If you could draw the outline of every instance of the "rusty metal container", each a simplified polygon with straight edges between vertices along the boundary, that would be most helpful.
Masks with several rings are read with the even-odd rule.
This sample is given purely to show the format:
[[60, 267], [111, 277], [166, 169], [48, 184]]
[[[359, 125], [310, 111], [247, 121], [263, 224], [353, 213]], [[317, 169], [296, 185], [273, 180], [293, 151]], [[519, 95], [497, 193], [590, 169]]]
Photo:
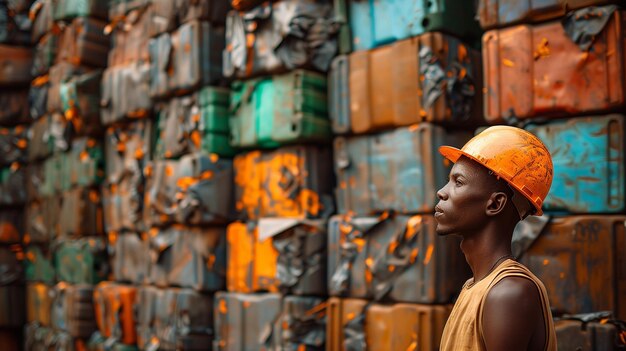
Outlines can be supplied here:
[[545, 211], [566, 211], [570, 213], [619, 213], [625, 210], [624, 161], [626, 133], [624, 115], [608, 115], [604, 116], [581, 117], [564, 120], [552, 121], [546, 124], [529, 124], [524, 128], [539, 137], [551, 153], [554, 169], [554, 181], [548, 195], [543, 204]]
[[137, 296], [137, 288], [133, 286], [123, 285], [110, 282], [102, 282], [95, 287], [93, 296], [95, 312], [95, 318], [101, 335], [107, 338], [111, 338], [124, 344], [132, 345], [136, 343], [137, 338], [134, 308]]
[[26, 309], [27, 321], [30, 323], [37, 323], [43, 326], [51, 326], [51, 320], [52, 302], [54, 294], [54, 290], [48, 285], [41, 283], [28, 283], [26, 286]]
[[31, 79], [31, 69], [33, 62], [33, 56], [32, 49], [28, 47], [19, 47], [0, 44], [0, 52], [2, 52], [2, 56], [0, 58], [0, 86], [14, 87], [17, 85], [27, 85]]
[[328, 300], [326, 334], [327, 336], [326, 349], [328, 351], [359, 350], [366, 351], [365, 321], [366, 311], [369, 304], [368, 300], [354, 299], [342, 299], [334, 297]]
[[279, 317], [281, 312], [282, 298], [280, 294], [267, 293], [263, 294], [244, 294], [228, 292], [218, 292], [215, 296], [215, 339], [213, 343], [213, 351], [253, 351], [272, 350], [277, 348], [276, 335], [273, 335], [274, 324]]
[[478, 4], [477, 16], [483, 29], [490, 29], [498, 27], [504, 27], [520, 23], [535, 23], [553, 19], [565, 16], [568, 12], [590, 6], [601, 5], [621, 2], [618, 0], [543, 0], [538, 2], [531, 0], [480, 0]]
[[138, 285], [143, 284], [148, 281], [150, 258], [151, 253], [148, 240], [144, 240], [140, 235], [134, 232], [109, 232], [108, 237], [110, 246], [114, 247], [114, 252], [112, 255], [112, 269], [114, 280], [118, 282], [125, 282]]
[[326, 296], [326, 245], [327, 239], [326, 220], [261, 219], [258, 224], [251, 222], [246, 224], [238, 222], [231, 224], [228, 228], [228, 262], [227, 279], [229, 291], [247, 293], [263, 291], [275, 291], [279, 290], [284, 294], [316, 296]]
[[286, 296], [283, 300], [282, 311], [274, 327], [277, 334], [277, 350], [286, 351], [322, 351], [326, 350], [326, 327], [327, 303], [323, 298], [296, 296]]
[[116, 122], [127, 121], [131, 121], [144, 118], [149, 117], [152, 109], [152, 104], [149, 93], [150, 75], [149, 76], [150, 65], [146, 62], [135, 62], [122, 66], [113, 66], [104, 71], [102, 79], [102, 94], [100, 102], [101, 112], [101, 121], [103, 125], [109, 125]]
[[479, 52], [452, 36], [440, 33], [428, 33], [368, 51], [358, 51], [345, 58], [341, 57], [335, 60], [330, 75], [330, 109], [334, 132], [342, 133], [364, 134], [428, 121], [453, 127], [474, 126], [483, 123], [482, 99], [480, 93], [482, 89], [482, 64]]
[[77, 238], [91, 236], [100, 236], [104, 235], [103, 209], [102, 210], [101, 192], [96, 188], [74, 188], [64, 193], [62, 199], [62, 204], [60, 212], [59, 229], [57, 235], [57, 239]]
[[[626, 55], [622, 40], [625, 34], [626, 13], [619, 10], [612, 11], [610, 7], [588, 8], [571, 13], [565, 20], [536, 25], [521, 25], [485, 33], [483, 43], [485, 118], [491, 123], [514, 122], [518, 120], [538, 117], [553, 118], [609, 111], [623, 108], [626, 104], [626, 67], [623, 62]], [[592, 25], [585, 21], [598, 20]], [[588, 32], [584, 30], [597, 29]]]
[[264, 217], [276, 217], [305, 219], [326, 218], [334, 211], [332, 192], [332, 174], [331, 165], [332, 156], [329, 148], [316, 146], [289, 146], [266, 152], [254, 151], [239, 155], [234, 159], [235, 185], [235, 205], [241, 219], [247, 219], [252, 220]]
[[463, 284], [471, 275], [456, 238], [438, 236], [435, 231], [436, 225], [434, 217], [430, 215], [402, 216], [385, 215], [378, 217], [367, 217], [351, 218], [347, 216], [339, 215], [332, 217], [329, 224], [328, 282], [330, 295], [383, 301], [421, 303], [450, 303], [458, 293]]
[[26, 223], [23, 209], [18, 208], [16, 209], [11, 209], [7, 208], [0, 211], [0, 244], [21, 244], [24, 236]]
[[85, 17], [78, 17], [71, 22], [71, 24], [65, 27], [59, 39], [58, 52], [56, 63], [67, 62], [75, 66], [99, 67], [102, 68], [107, 67], [108, 53], [111, 43], [110, 37], [105, 34], [106, 22], [95, 18]]
[[402, 214], [425, 213], [433, 213], [437, 200], [436, 191], [445, 185], [451, 165], [437, 151], [440, 145], [455, 145], [460, 147], [470, 138], [471, 134], [464, 132], [446, 132], [442, 127], [427, 123], [401, 128], [383, 134], [336, 138], [334, 143], [335, 157], [335, 173], [337, 177], [338, 186], [336, 191], [339, 213], [350, 213], [360, 216], [365, 216], [392, 210]]
[[24, 163], [28, 161], [28, 141], [29, 127], [26, 125], [19, 125], [19, 126], [7, 128], [0, 128], [0, 165], [5, 166], [10, 166], [15, 163]]
[[367, 307], [365, 329], [367, 349], [372, 350], [417, 350], [438, 351], [444, 326], [452, 309], [452, 305], [424, 305], [410, 304], [382, 305], [374, 304]]
[[546, 286], [552, 309], [558, 313], [586, 313], [598, 311], [612, 311], [616, 317], [622, 319], [626, 318], [626, 258], [620, 251], [626, 244], [625, 216], [580, 215], [580, 216], [557, 217], [552, 219], [544, 226], [531, 227], [530, 232], [535, 240], [526, 251], [521, 254], [520, 261], [530, 269]]
[[626, 349], [626, 340], [623, 338], [626, 331], [624, 323], [613, 319], [609, 315], [600, 313], [583, 315], [576, 315], [564, 319], [556, 320], [554, 324], [557, 338], [557, 343], [558, 351], [567, 351], [571, 350], [584, 351], [598, 351], [602, 350], [611, 351], [617, 351]]
[[226, 235], [225, 228], [221, 227], [202, 228], [198, 227], [184, 227], [177, 224], [166, 229], [158, 230], [156, 228], [150, 231], [149, 236], [150, 257], [149, 270], [149, 279], [151, 283], [161, 287], [176, 286], [193, 289], [199, 291], [212, 292], [223, 290], [225, 286], [226, 270]]

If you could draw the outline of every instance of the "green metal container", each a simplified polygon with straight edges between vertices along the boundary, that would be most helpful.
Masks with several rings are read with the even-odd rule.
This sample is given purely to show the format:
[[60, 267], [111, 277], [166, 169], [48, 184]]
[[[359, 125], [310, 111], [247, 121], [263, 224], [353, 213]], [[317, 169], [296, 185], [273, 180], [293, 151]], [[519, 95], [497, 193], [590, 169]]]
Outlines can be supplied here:
[[87, 187], [101, 184], [105, 176], [104, 169], [104, 151], [100, 142], [92, 138], [81, 138], [73, 141], [72, 146], [69, 152], [65, 154], [63, 169], [63, 190], [68, 190], [74, 187]]
[[273, 148], [285, 144], [300, 142], [325, 141], [330, 140], [331, 132], [327, 106], [327, 84], [326, 77], [320, 74], [301, 70], [296, 70], [290, 73], [278, 76], [259, 78], [246, 81], [235, 82], [232, 87], [230, 124], [231, 130], [231, 144], [236, 147], [249, 148]]
[[109, 271], [105, 239], [93, 237], [69, 241], [61, 241], [56, 247], [54, 258], [58, 281], [73, 284], [96, 284], [106, 279]]
[[25, 278], [27, 281], [40, 282], [50, 285], [54, 284], [55, 280], [55, 270], [52, 261], [52, 257], [39, 246], [28, 246], [25, 250], [25, 257], [24, 264]]
[[108, 9], [110, 0], [57, 0], [56, 5], [53, 11], [53, 18], [55, 21], [64, 20], [69, 20], [78, 17], [94, 17], [106, 20], [108, 16]]
[[158, 111], [157, 138], [155, 152], [157, 158], [176, 159], [186, 154], [204, 151], [228, 158], [233, 157], [237, 152], [229, 143], [229, 112], [228, 108], [230, 92], [226, 89], [214, 87], [205, 87], [196, 94], [172, 99]]

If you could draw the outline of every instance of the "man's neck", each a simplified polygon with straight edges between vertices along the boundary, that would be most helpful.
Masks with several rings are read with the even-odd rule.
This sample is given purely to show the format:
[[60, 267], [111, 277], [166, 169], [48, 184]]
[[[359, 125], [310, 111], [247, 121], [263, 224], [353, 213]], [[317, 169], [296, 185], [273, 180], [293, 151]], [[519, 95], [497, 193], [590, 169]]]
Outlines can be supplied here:
[[503, 235], [501, 231], [498, 233], [493, 231], [488, 228], [486, 228], [481, 231], [470, 235], [463, 235], [463, 240], [461, 243], [461, 248], [473, 273], [474, 282], [478, 282], [490, 274], [497, 265], [503, 261], [508, 255], [512, 256], [511, 251], [510, 235]]

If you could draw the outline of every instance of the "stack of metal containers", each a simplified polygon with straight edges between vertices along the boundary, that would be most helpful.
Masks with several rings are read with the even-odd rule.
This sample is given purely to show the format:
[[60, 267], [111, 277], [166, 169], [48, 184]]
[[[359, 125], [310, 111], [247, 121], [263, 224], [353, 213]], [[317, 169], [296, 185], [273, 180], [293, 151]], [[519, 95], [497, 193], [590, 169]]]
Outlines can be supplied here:
[[327, 238], [327, 219], [334, 212], [331, 139], [331, 130], [327, 107], [327, 70], [338, 49], [337, 36], [341, 25], [334, 20], [332, 5], [328, 1], [290, 0], [286, 1], [233, 1], [234, 10], [228, 14], [226, 25], [226, 48], [224, 52], [224, 75], [233, 79], [231, 101], [231, 144], [243, 150], [234, 160], [235, 207], [238, 221], [229, 225], [227, 235], [227, 292], [217, 293], [214, 310], [216, 339], [213, 350], [325, 350]]
[[[482, 27], [489, 30], [483, 37], [483, 64], [485, 75], [485, 118], [491, 123], [506, 123], [521, 126], [535, 134], [545, 143], [552, 155], [554, 166], [554, 182], [544, 205], [546, 217], [528, 220], [516, 230], [514, 252], [546, 285], [555, 318], [560, 350], [570, 350], [589, 345], [589, 350], [617, 349], [620, 322], [626, 318], [625, 260], [626, 242], [624, 169], [626, 92], [625, 50], [623, 44], [625, 11], [617, 5], [620, 1], [563, 1], [563, 7], [547, 3], [524, 4], [503, 0], [482, 0], [478, 12]], [[621, 344], [626, 340], [623, 332]]]
[[335, 172], [337, 180], [338, 215], [332, 217], [329, 224], [328, 265], [328, 281], [330, 294], [328, 318], [328, 350], [438, 350], [441, 335], [455, 297], [465, 280], [471, 276], [459, 247], [459, 238], [439, 237], [435, 232], [434, 207], [438, 199], [436, 193], [446, 182], [451, 165], [438, 154], [438, 146], [445, 145], [462, 146], [471, 136], [471, 131], [482, 122], [482, 77], [480, 53], [471, 46], [481, 34], [472, 16], [473, 6], [471, 2], [440, 1], [428, 2], [429, 6], [413, 1], [338, 1], [336, 8], [340, 15], [349, 19], [353, 52], [335, 59], [330, 75], [331, 97], [330, 106], [333, 129], [337, 136], [334, 141]]
[[28, 85], [31, 80], [31, 68], [33, 61], [30, 32], [31, 23], [28, 16], [31, 1], [0, 1], [0, 185], [0, 349], [12, 350], [20, 347], [22, 331], [25, 320], [25, 294], [23, 262], [24, 256], [22, 243], [25, 229], [24, 212], [26, 201], [26, 192], [24, 188], [25, 169], [28, 158], [28, 139], [29, 125], [32, 121], [28, 108]]
[[109, 39], [103, 32], [107, 22], [107, 4], [100, 1], [42, 0], [32, 4], [30, 16], [33, 21], [32, 37], [36, 44], [32, 72], [34, 77], [29, 96], [30, 116], [35, 120], [31, 129], [28, 150], [29, 162], [26, 183], [28, 198], [25, 265], [27, 284], [27, 306], [26, 349], [54, 348], [68, 350], [85, 346], [87, 340], [97, 328], [94, 318], [93, 291], [95, 284], [107, 278], [109, 268], [104, 235], [100, 185], [104, 177], [104, 158], [101, 142], [102, 129], [100, 123], [100, 89], [102, 70], [107, 64]]

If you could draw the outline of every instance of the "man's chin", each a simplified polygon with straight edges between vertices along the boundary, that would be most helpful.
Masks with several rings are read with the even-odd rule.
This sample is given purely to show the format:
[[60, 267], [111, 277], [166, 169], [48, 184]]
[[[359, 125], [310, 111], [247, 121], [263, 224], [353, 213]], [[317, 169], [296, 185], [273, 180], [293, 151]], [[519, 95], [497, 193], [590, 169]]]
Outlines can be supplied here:
[[437, 235], [441, 236], [445, 236], [453, 234], [453, 232], [443, 226], [437, 223], [436, 230]]

